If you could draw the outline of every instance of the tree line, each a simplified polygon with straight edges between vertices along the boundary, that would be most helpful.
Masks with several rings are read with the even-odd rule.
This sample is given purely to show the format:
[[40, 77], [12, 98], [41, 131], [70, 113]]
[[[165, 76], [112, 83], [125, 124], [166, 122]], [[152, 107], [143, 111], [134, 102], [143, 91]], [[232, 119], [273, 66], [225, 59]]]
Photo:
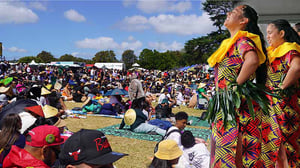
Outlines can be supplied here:
[[86, 59], [74, 56], [70, 54], [65, 54], [56, 59], [50, 52], [44, 51], [40, 52], [37, 56], [28, 56], [20, 58], [18, 62], [27, 63], [31, 62], [33, 60], [38, 63], [42, 62], [44, 63], [48, 63], [52, 61], [66, 61], [83, 62], [88, 64], [92, 64], [96, 62], [123, 62], [127, 68], [131, 68], [132, 64], [138, 62], [143, 68], [150, 69], [156, 69], [165, 70], [202, 63], [205, 63], [208, 57], [217, 49], [220, 44], [224, 39], [229, 37], [229, 32], [223, 28], [223, 24], [226, 17], [226, 13], [232, 10], [233, 6], [235, 5], [235, 1], [220, 1], [208, 0], [203, 3], [203, 10], [207, 12], [210, 16], [210, 18], [213, 22], [213, 25], [217, 27], [217, 30], [209, 33], [207, 35], [196, 38], [191, 39], [186, 42], [183, 49], [179, 51], [172, 51], [160, 52], [156, 50], [146, 49], [148, 48], [143, 49], [139, 56], [136, 56], [133, 50], [126, 50], [124, 51], [120, 60], [117, 59], [115, 54], [113, 50], [100, 51], [96, 53], [92, 59]]

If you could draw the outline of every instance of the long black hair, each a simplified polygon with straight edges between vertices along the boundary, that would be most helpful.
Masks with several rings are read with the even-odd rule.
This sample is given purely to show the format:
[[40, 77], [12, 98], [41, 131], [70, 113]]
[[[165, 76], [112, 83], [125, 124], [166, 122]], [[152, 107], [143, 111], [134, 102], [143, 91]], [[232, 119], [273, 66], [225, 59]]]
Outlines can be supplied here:
[[[258, 35], [260, 38], [262, 46], [262, 49], [265, 55], [267, 56], [266, 44], [264, 39], [264, 35], [263, 34], [258, 26], [258, 15], [256, 11], [251, 7], [247, 5], [243, 5], [243, 13], [244, 17], [248, 18], [248, 23], [246, 26], [245, 31]], [[258, 84], [262, 84], [265, 85], [267, 76], [267, 58], [266, 61], [257, 68], [256, 73], [256, 81]]]
[[269, 23], [269, 24], [273, 24], [278, 30], [279, 31], [283, 30], [285, 32], [284, 35], [284, 40], [287, 42], [295, 42], [300, 45], [300, 38], [297, 32], [293, 29], [288, 21], [283, 19], [277, 19], [279, 20], [275, 20]]
[[3, 149], [7, 150], [16, 142], [19, 137], [20, 133], [19, 130], [20, 130], [22, 125], [21, 120], [21, 119], [18, 114], [13, 113], [5, 116], [2, 122], [3, 122], [0, 133], [0, 138], [1, 136], [0, 143], [0, 149], [5, 148]]
[[146, 101], [145, 97], [140, 97], [142, 98], [134, 99], [132, 102], [132, 106], [130, 107], [134, 109], [138, 109], [142, 110], [145, 109], [149, 106], [150, 106], [148, 102]]

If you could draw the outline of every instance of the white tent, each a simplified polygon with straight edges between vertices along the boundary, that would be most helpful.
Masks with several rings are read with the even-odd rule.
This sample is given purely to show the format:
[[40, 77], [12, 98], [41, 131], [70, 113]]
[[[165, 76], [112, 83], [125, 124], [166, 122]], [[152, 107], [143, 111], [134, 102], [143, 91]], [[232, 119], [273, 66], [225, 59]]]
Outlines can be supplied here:
[[28, 64], [31, 65], [39, 65], [33, 60]]
[[131, 66], [134, 67], [138, 67], [141, 66], [137, 63], [135, 63]]
[[131, 70], [141, 70], [145, 71], [146, 69], [140, 67], [136, 68], [134, 67], [127, 70], [133, 71]]

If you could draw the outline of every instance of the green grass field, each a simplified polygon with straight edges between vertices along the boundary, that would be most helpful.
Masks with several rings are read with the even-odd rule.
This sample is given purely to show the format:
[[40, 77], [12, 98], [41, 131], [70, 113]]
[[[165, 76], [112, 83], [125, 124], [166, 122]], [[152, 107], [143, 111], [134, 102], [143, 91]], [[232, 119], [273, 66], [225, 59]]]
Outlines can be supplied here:
[[[114, 165], [119, 168], [144, 168], [151, 163], [151, 160], [153, 156], [153, 151], [154, 147], [157, 142], [140, 140], [136, 139], [133, 139], [122, 137], [107, 135], [108, 139], [113, 151], [130, 154], [129, 155], [117, 161]], [[105, 117], [99, 117], [89, 116], [85, 119], [69, 118], [65, 119], [67, 126], [71, 131], [76, 132], [82, 128], [89, 129], [96, 129], [105, 127], [120, 123], [122, 119], [117, 119]], [[191, 116], [201, 116], [203, 111], [185, 107], [177, 107], [172, 109], [173, 113], [178, 113], [176, 112], [182, 111], [186, 112]], [[72, 109], [74, 107], [81, 107], [81, 103], [64, 102], [69, 109]]]

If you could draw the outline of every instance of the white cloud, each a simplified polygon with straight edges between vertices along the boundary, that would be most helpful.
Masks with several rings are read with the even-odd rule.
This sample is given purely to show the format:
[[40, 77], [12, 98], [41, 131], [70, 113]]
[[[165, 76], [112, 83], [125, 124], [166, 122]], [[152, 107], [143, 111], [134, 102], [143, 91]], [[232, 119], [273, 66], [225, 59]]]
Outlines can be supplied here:
[[204, 12], [201, 16], [193, 15], [182, 15], [178, 16], [172, 15], [164, 15], [164, 14], [148, 18], [141, 16], [137, 15], [139, 16], [125, 17], [125, 18], [122, 22], [122, 26], [119, 28], [131, 31], [150, 29], [154, 29], [156, 32], [169, 34], [188, 35], [192, 35], [194, 34], [199, 35], [203, 35], [212, 31], [216, 29], [213, 25], [213, 22], [209, 19], [209, 15], [205, 14]]
[[17, 3], [1, 2], [0, 3], [0, 23], [13, 23], [17, 24], [26, 23], [34, 23], [38, 21], [39, 17], [30, 9], [26, 7], [21, 3], [15, 2]]
[[69, 10], [65, 12], [64, 13], [65, 18], [69, 19], [69, 20], [77, 22], [81, 22], [86, 21], [86, 19], [83, 15], [79, 14], [76, 10], [72, 9]]
[[141, 41], [134, 41], [132, 42], [122, 42], [120, 46], [122, 50], [123, 49], [127, 49], [136, 50], [142, 47], [142, 45], [143, 45]]
[[[182, 13], [190, 9], [191, 9], [192, 4], [191, 3], [189, 0], [182, 1], [178, 1], [162, 0], [138, 0], [133, 2], [135, 3], [138, 9], [146, 13], [150, 13], [169, 12], [178, 12]], [[127, 7], [133, 4], [134, 3], [129, 0], [124, 0], [123, 3], [124, 6]]]
[[178, 50], [182, 50], [180, 49], [184, 48], [184, 44], [176, 42], [177, 41], [174, 41], [170, 44], [168, 44], [164, 42], [149, 42], [148, 45], [150, 48], [155, 49], [159, 51], [165, 52], [165, 51], [169, 50], [173, 51]]
[[136, 39], [132, 36], [129, 36], [128, 39], [128, 41], [134, 41]]
[[138, 15], [134, 15], [136, 16], [128, 17], [126, 16], [124, 20], [120, 23], [118, 24], [118, 28], [119, 27], [124, 30], [134, 31], [138, 31], [143, 30], [150, 28], [148, 24], [148, 21], [146, 17]]
[[153, 17], [149, 18], [149, 22], [154, 28], [157, 32], [164, 33], [172, 33], [184, 35], [199, 34], [203, 34], [209, 32], [214, 28], [213, 24], [206, 13], [201, 16], [193, 15], [183, 15], [179, 16], [169, 15], [160, 15], [156, 17]]
[[171, 11], [178, 11], [179, 13], [183, 13], [191, 8], [191, 3], [187, 1], [185, 2], [180, 2], [176, 4], [171, 5], [170, 8]]
[[75, 45], [79, 48], [85, 48], [101, 50], [115, 49], [120, 50], [130, 49], [135, 50], [140, 48], [141, 46], [142, 48], [142, 42], [138, 40], [135, 40], [133, 36], [129, 36], [130, 41], [125, 41], [118, 44], [113, 38], [109, 37], [102, 37], [91, 39], [92, 38], [87, 38], [83, 40], [75, 42]]
[[47, 8], [45, 4], [40, 2], [30, 2], [29, 5], [30, 7], [38, 10], [45, 11], [47, 10]]
[[74, 57], [78, 57], [86, 59], [88, 59], [86, 58], [90, 59], [94, 57], [95, 53], [86, 53], [78, 52], [74, 52], [70, 54], [74, 56]]
[[27, 51], [28, 50], [18, 48], [16, 47], [10, 47], [12, 48], [8, 48], [6, 49], [10, 52], [26, 53]]
[[137, 1], [135, 0], [123, 0], [123, 6], [127, 7], [133, 5], [134, 3], [135, 5]]
[[95, 49], [104, 50], [111, 49], [115, 49], [119, 47], [119, 44], [115, 42], [113, 38], [107, 37], [100, 37], [95, 39], [85, 38], [84, 40], [75, 42], [76, 46], [79, 48], [86, 48]]

